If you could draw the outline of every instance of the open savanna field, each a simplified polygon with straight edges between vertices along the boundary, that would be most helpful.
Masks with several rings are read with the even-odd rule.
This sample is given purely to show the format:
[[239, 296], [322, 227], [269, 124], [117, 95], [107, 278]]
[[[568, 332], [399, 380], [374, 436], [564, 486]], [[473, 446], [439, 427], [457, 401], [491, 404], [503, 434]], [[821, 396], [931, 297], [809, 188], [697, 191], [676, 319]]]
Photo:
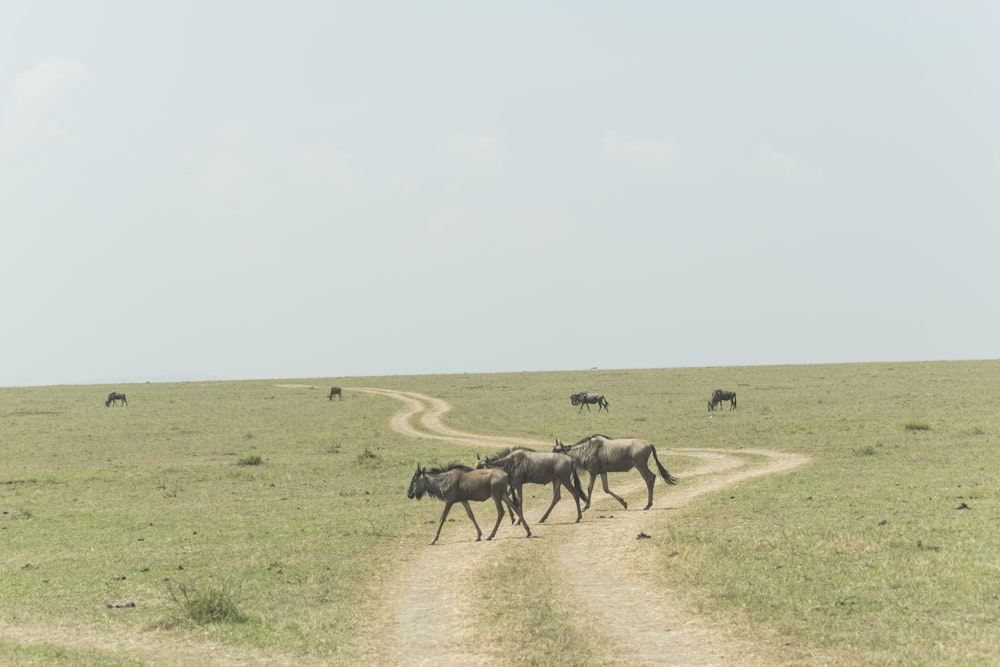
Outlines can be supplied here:
[[[452, 589], [458, 599], [477, 600], [465, 630], [486, 663], [590, 665], [617, 664], [630, 636], [615, 636], [578, 604], [559, 557], [566, 537], [604, 531], [586, 554], [596, 562], [627, 545], [629, 577], [607, 581], [603, 606], [651, 592], [693, 623], [722, 663], [870, 665], [979, 665], [1000, 663], [1000, 361], [978, 361], [336, 378], [0, 388], [0, 664], [36, 665], [253, 664], [358, 664], [403, 661], [382, 643], [415, 645], [405, 662], [420, 663], [418, 637], [395, 619], [400, 606], [420, 601], [414, 583]], [[492, 443], [430, 438], [416, 417], [408, 422], [425, 436], [393, 430], [393, 417], [406, 407], [399, 397], [362, 388], [418, 393], [451, 404], [441, 423], [467, 434], [570, 443], [593, 433], [648, 439], [680, 485], [656, 483], [653, 509], [644, 513], [645, 491], [636, 472], [610, 474], [610, 486], [630, 501], [627, 513], [599, 489], [579, 526], [567, 493], [546, 524], [537, 523], [552, 494], [548, 488], [526, 486], [525, 513], [537, 540], [505, 521], [493, 542], [472, 543], [476, 533], [459, 505], [453, 509], [437, 546], [429, 546], [443, 506], [437, 499], [407, 500], [406, 489], [416, 465], [474, 464], [476, 453], [493, 452]], [[798, 467], [742, 480], [679, 503], [672, 500], [697, 483], [704, 457], [722, 451], [751, 468], [765, 463], [765, 452], [797, 455]], [[571, 407], [570, 393], [600, 391], [610, 402], [609, 413]], [[715, 387], [737, 391], [739, 408], [708, 412], [705, 405]], [[487, 535], [495, 518], [491, 502], [472, 506]], [[112, 389], [127, 393], [129, 406], [106, 408], [103, 401]], [[342, 401], [326, 399], [331, 383], [344, 387]], [[446, 610], [427, 608], [427, 622]], [[635, 524], [652, 537], [637, 541]]]

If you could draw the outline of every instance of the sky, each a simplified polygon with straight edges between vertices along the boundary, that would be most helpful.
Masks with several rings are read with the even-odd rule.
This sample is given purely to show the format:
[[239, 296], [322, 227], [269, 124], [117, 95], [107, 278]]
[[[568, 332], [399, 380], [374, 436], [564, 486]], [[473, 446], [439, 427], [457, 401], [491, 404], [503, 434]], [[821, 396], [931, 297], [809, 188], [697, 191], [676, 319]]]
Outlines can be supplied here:
[[1000, 76], [1000, 4], [989, 1], [707, 2], [388, 2], [171, 0], [167, 2], [33, 0], [0, 4], [0, 386], [608, 369], [1000, 358]]

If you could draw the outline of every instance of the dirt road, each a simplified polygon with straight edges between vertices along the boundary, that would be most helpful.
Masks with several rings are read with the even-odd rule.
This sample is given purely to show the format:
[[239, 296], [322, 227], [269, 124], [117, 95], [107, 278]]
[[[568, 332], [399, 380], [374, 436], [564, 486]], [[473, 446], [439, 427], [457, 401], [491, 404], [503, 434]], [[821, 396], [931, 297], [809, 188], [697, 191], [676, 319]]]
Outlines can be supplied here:
[[[581, 524], [552, 522], [544, 524], [545, 537], [565, 576], [562, 593], [574, 597], [574, 605], [605, 636], [619, 641], [608, 647], [606, 665], [746, 665], [756, 663], [754, 646], [738, 641], [688, 614], [637, 567], [638, 556], [656, 540], [636, 540], [639, 532], [651, 532], [656, 512], [681, 510], [699, 497], [754, 477], [791, 471], [808, 460], [803, 456], [761, 449], [721, 450], [671, 450], [671, 455], [697, 458], [702, 465], [685, 474], [681, 484], [668, 490], [658, 484], [652, 511], [613, 511], [613, 520], [600, 520], [592, 507]], [[478, 543], [462, 537], [425, 548], [395, 580], [405, 584], [386, 599], [386, 616], [374, 625], [369, 655], [380, 664], [413, 665], [504, 665], [503, 656], [476, 640], [470, 624], [476, 612], [462, 585], [442, 586], [442, 582], [474, 582], [476, 573], [507, 549], [518, 549], [524, 534], [501, 532], [493, 543]], [[445, 401], [415, 393], [375, 389], [353, 389], [393, 397], [405, 405], [392, 419], [392, 429], [412, 437], [438, 439], [465, 445], [495, 449], [512, 446], [525, 446], [546, 450], [552, 444], [523, 438], [488, 436], [461, 432], [443, 425], [442, 418], [451, 408]], [[621, 496], [637, 490], [644, 497], [645, 487], [638, 475], [613, 475], [613, 487]], [[603, 493], [595, 489], [596, 501]]]

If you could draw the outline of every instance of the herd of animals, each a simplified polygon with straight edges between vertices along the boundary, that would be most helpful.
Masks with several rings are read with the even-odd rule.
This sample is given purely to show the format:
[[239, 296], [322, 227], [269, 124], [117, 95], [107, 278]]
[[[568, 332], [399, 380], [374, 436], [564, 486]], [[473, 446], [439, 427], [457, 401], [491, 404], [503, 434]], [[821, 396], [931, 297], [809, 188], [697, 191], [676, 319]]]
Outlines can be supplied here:
[[[589, 509], [596, 478], [601, 478], [603, 490], [627, 509], [627, 501], [610, 490], [607, 477], [608, 472], [627, 472], [635, 467], [647, 485], [647, 511], [652, 505], [656, 473], [650, 470], [648, 461], [651, 455], [663, 481], [671, 485], [679, 482], [660, 462], [654, 445], [639, 438], [612, 438], [599, 434], [594, 434], [570, 445], [564, 445], [558, 437], [552, 452], [540, 452], [524, 447], [509, 448], [483, 459], [478, 456], [475, 467], [455, 463], [448, 466], [429, 469], [418, 464], [409, 486], [407, 496], [418, 500], [427, 495], [444, 501], [445, 505], [432, 545], [436, 543], [452, 506], [457, 503], [462, 505], [477, 531], [477, 542], [483, 537], [469, 502], [493, 500], [497, 510], [496, 521], [487, 541], [494, 537], [505, 514], [505, 504], [513, 521], [515, 515], [529, 538], [531, 531], [522, 513], [523, 484], [552, 484], [553, 494], [551, 503], [539, 521], [543, 524], [560, 499], [562, 486], [568, 491], [576, 505], [578, 523], [582, 518], [582, 512]], [[571, 405], [590, 408], [591, 404], [609, 412], [608, 402], [602, 394], [579, 392], [570, 396]], [[716, 389], [709, 400], [707, 410], [712, 411], [728, 400], [731, 410], [737, 408], [736, 392]], [[106, 407], [128, 404], [125, 393], [111, 392], [105, 403]], [[343, 399], [342, 388], [332, 386], [327, 400]], [[585, 492], [582, 487], [577, 470], [589, 472], [589, 483]]]
[[[553, 494], [551, 503], [539, 521], [543, 524], [561, 497], [561, 490], [564, 486], [576, 503], [578, 523], [582, 518], [582, 511], [589, 509], [594, 485], [599, 476], [604, 491], [627, 509], [627, 501], [610, 490], [607, 478], [608, 472], [627, 472], [635, 467], [647, 485], [647, 511], [652, 505], [656, 473], [650, 470], [648, 462], [651, 455], [663, 480], [671, 486], [679, 481], [661, 464], [654, 445], [639, 438], [612, 438], [599, 434], [593, 434], [571, 445], [564, 445], [558, 437], [552, 452], [540, 452], [524, 447], [508, 448], [494, 455], [483, 458], [477, 456], [475, 468], [456, 463], [448, 466], [428, 469], [418, 463], [407, 493], [408, 498], [420, 500], [425, 494], [444, 501], [445, 505], [432, 544], [438, 541], [442, 528], [453, 505], [460, 502], [477, 531], [477, 541], [482, 540], [482, 531], [471, 509], [469, 502], [493, 500], [498, 516], [487, 540], [493, 539], [504, 516], [505, 504], [513, 522], [515, 515], [529, 538], [532, 534], [522, 512], [523, 488], [524, 483], [552, 484]], [[597, 405], [608, 411], [608, 403], [603, 395], [581, 392], [570, 396], [572, 406]], [[707, 406], [711, 412], [724, 401], [730, 401], [730, 409], [736, 409], [736, 393], [719, 389], [714, 392]], [[589, 472], [589, 484], [585, 492], [581, 485], [577, 469]]]

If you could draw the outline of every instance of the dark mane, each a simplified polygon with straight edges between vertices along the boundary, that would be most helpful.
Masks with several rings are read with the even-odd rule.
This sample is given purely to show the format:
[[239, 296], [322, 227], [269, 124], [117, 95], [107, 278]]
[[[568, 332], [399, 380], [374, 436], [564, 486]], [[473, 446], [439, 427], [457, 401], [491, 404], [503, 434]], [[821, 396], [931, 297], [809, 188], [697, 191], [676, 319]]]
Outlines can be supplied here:
[[466, 465], [454, 462], [445, 467], [440, 467], [430, 468], [426, 471], [428, 475], [433, 475], [440, 474], [454, 470], [459, 469], [465, 472], [470, 472], [474, 469]]
[[526, 447], [508, 447], [489, 458], [493, 460], [504, 458], [508, 456], [514, 452], [519, 450], [524, 451], [534, 451], [536, 450]]
[[603, 438], [607, 440], [612, 439], [607, 436], [601, 434], [595, 433], [594, 435], [588, 436], [570, 446], [575, 447], [586, 443], [592, 439], [592, 438], [597, 437]]

